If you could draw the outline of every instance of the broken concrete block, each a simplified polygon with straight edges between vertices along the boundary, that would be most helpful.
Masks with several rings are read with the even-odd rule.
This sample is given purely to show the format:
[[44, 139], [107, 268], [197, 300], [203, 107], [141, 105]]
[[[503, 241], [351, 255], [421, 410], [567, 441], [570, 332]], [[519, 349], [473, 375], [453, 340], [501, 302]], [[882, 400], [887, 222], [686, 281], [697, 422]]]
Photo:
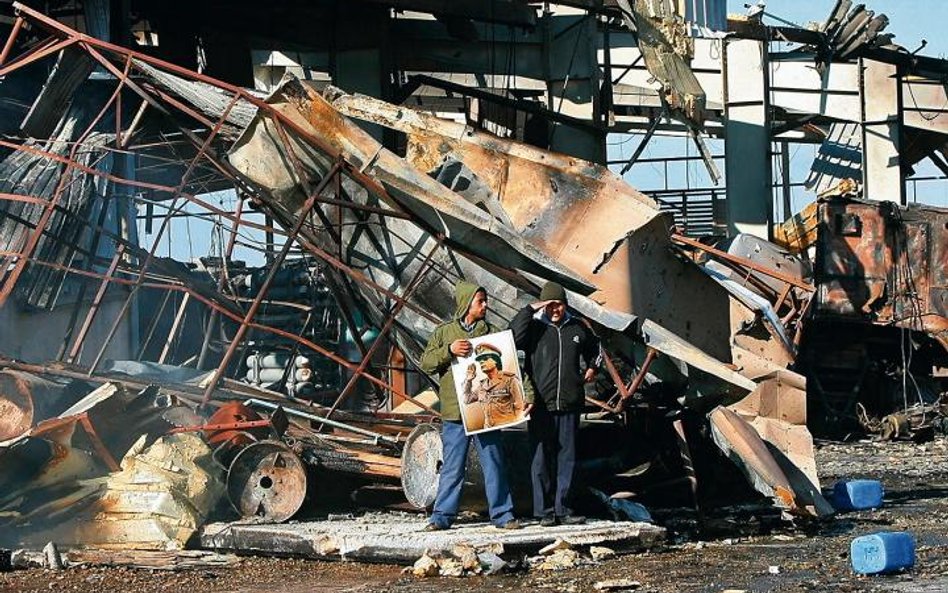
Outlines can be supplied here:
[[562, 548], [556, 550], [547, 556], [543, 558], [539, 564], [534, 567], [538, 570], [563, 570], [575, 567], [581, 563], [582, 559], [579, 553], [574, 550], [567, 548]]
[[454, 558], [448, 557], [446, 558], [441, 558], [437, 560], [438, 571], [441, 576], [454, 577], [460, 577], [464, 575], [464, 567], [460, 561]]
[[440, 571], [439, 565], [436, 559], [430, 556], [426, 551], [414, 564], [411, 571], [415, 576], [422, 577], [426, 577], [437, 576]]
[[490, 575], [501, 572], [506, 566], [506, 562], [498, 555], [492, 552], [482, 552], [477, 555], [483, 574]]
[[598, 591], [616, 591], [633, 590], [638, 588], [641, 586], [641, 582], [630, 579], [613, 579], [600, 581], [594, 584], [594, 589]]
[[46, 567], [52, 570], [60, 570], [64, 569], [63, 561], [59, 551], [55, 543], [51, 542], [48, 542], [43, 550], [45, 557], [45, 563]]
[[566, 541], [561, 538], [557, 538], [554, 542], [540, 549], [539, 552], [542, 555], [549, 555], [559, 550], [569, 549], [572, 547], [570, 543]]
[[470, 544], [464, 543], [453, 546], [451, 552], [452, 556], [461, 564], [463, 570], [470, 572], [480, 572], [480, 562], [476, 550]]
[[18, 549], [11, 552], [11, 566], [15, 569], [43, 568], [45, 563], [45, 557], [42, 552], [38, 552], [33, 550]]
[[616, 555], [615, 551], [610, 548], [599, 546], [592, 546], [589, 550], [591, 556], [594, 561], [599, 562], [613, 557]]

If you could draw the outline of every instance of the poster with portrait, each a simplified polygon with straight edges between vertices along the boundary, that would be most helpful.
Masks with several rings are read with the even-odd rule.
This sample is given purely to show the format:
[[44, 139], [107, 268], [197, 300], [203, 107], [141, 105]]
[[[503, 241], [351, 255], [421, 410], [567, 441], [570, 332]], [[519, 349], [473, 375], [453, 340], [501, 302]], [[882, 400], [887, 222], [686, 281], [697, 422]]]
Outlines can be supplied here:
[[517, 425], [530, 419], [525, 412], [527, 405], [512, 331], [506, 330], [470, 339], [472, 350], [468, 356], [455, 359], [452, 365], [452, 372], [465, 431], [469, 435]]

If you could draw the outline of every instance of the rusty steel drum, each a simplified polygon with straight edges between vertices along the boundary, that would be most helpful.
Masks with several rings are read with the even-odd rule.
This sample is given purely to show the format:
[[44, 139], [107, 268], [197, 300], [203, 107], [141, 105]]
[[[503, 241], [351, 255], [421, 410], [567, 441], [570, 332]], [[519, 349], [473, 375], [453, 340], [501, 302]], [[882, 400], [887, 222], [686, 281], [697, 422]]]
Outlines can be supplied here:
[[[401, 458], [401, 482], [404, 495], [410, 504], [420, 509], [430, 508], [435, 503], [443, 460], [443, 453], [440, 428], [433, 424], [420, 424], [413, 430], [406, 439]], [[513, 498], [516, 513], [529, 512], [532, 502], [532, 493], [530, 479], [530, 452], [527, 431], [522, 429], [502, 430], [502, 443], [505, 469]], [[460, 505], [460, 510], [483, 513], [487, 510], [483, 473], [476, 445], [471, 441], [467, 452], [465, 477]]]
[[438, 479], [443, 462], [441, 437], [439, 428], [433, 424], [420, 424], [411, 431], [404, 445], [401, 458], [401, 483], [404, 494], [409, 503], [420, 509], [428, 508], [434, 503], [438, 486]]
[[36, 423], [54, 416], [67, 408], [70, 402], [63, 402], [65, 389], [60, 385], [28, 373], [10, 370], [0, 371], [0, 442], [21, 436], [30, 430]]
[[236, 456], [230, 466], [227, 481], [228, 496], [234, 508], [245, 518], [255, 517], [274, 522], [283, 522], [295, 515], [303, 505], [307, 490], [307, 475], [305, 466], [298, 456], [286, 445], [278, 441], [267, 440], [248, 445]]
[[263, 418], [255, 411], [238, 401], [224, 403], [207, 421], [207, 425], [234, 425], [234, 428], [219, 430], [205, 430], [208, 444], [215, 450], [215, 456], [225, 465], [229, 465], [237, 454], [245, 447], [253, 443], [267, 439], [270, 433], [269, 427], [259, 427], [246, 429], [238, 426], [242, 423], [259, 421]]

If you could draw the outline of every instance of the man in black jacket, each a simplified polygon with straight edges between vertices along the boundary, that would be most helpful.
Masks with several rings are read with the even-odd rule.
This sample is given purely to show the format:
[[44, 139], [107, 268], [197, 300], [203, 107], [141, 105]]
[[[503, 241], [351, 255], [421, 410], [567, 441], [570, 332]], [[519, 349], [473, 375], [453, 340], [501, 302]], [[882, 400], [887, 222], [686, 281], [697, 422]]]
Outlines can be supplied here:
[[[567, 309], [567, 294], [561, 285], [549, 281], [542, 289], [539, 301], [525, 307], [515, 316], [510, 325], [517, 347], [525, 352], [525, 371], [532, 380], [536, 393], [528, 427], [532, 451], [532, 469], [534, 513], [544, 527], [558, 523], [575, 524], [584, 522], [584, 518], [574, 514], [570, 505], [576, 458], [576, 441], [578, 436], [580, 415], [584, 405], [584, 383], [593, 381], [600, 362], [599, 341], [587, 324]], [[581, 361], [585, 363], [585, 372], [581, 368]]]

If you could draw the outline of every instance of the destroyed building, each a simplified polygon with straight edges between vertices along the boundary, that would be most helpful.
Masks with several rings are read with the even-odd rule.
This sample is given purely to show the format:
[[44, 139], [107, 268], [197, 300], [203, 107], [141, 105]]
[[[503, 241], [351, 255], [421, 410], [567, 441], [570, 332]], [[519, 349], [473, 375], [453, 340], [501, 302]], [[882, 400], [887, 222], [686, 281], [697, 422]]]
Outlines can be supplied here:
[[[926, 158], [948, 175], [943, 149], [946, 61], [908, 51], [884, 32], [887, 19], [843, 0], [815, 28], [764, 25], [759, 15], [728, 18], [724, 2], [615, 1], [529, 2], [289, 2], [260, 18], [254, 3], [194, 3], [185, 19], [173, 3], [94, 1], [11, 5], [0, 60], [0, 441], [0, 521], [18, 544], [177, 549], [195, 542], [230, 549], [237, 530], [202, 529], [209, 520], [255, 517], [276, 523], [354, 505], [430, 507], [440, 468], [437, 395], [417, 361], [432, 328], [453, 314], [453, 284], [463, 278], [488, 289], [493, 320], [501, 326], [554, 279], [602, 339], [605, 367], [587, 397], [582, 461], [593, 512], [614, 512], [625, 494], [701, 512], [727, 500], [763, 500], [798, 517], [824, 517], [833, 511], [821, 494], [810, 429], [831, 435], [860, 430], [896, 437], [941, 427], [948, 332], [945, 273], [948, 210], [907, 202], [913, 166]], [[712, 186], [691, 188], [686, 179], [647, 193], [635, 188], [635, 167], [659, 161], [697, 163]], [[820, 145], [806, 181], [813, 203], [794, 212], [789, 161], [793, 145]], [[689, 155], [648, 160], [645, 148], [668, 137], [686, 141]], [[613, 160], [607, 138], [637, 138], [631, 157]], [[314, 555], [338, 553], [337, 542], [324, 542]], [[509, 431], [513, 458], [524, 431]]]

